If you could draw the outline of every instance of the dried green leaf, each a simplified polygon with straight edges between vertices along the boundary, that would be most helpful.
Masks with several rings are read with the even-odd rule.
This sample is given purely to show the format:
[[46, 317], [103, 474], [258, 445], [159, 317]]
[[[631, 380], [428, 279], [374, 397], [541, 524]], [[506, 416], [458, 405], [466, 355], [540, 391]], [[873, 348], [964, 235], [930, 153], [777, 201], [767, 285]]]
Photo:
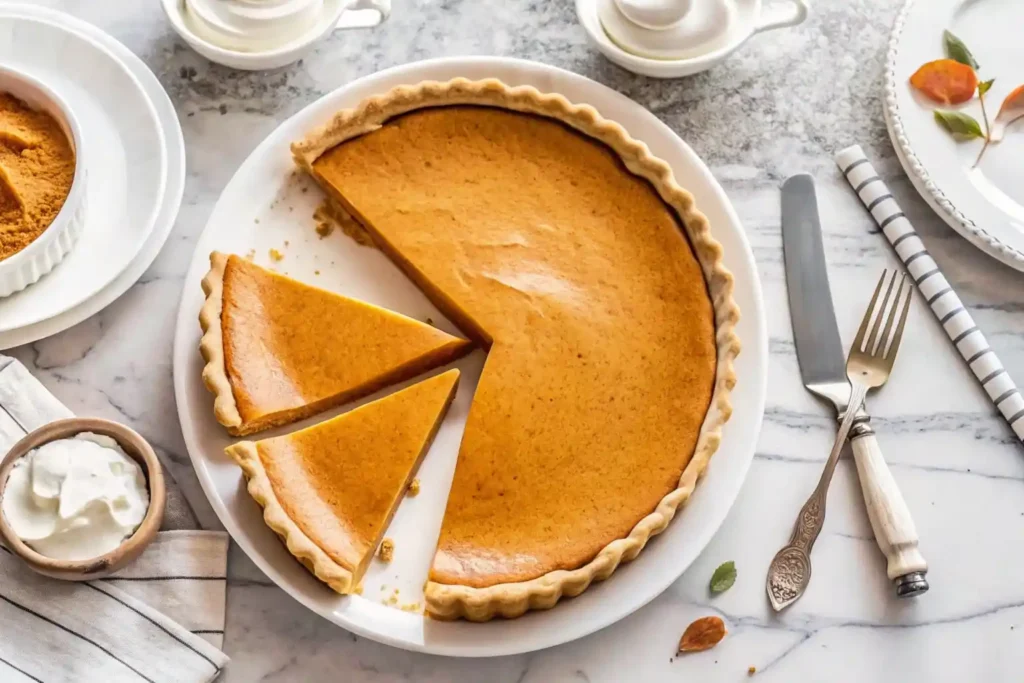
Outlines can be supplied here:
[[994, 83], [994, 78], [986, 81], [980, 82], [978, 86], [978, 91], [979, 97], [984, 96], [991, 88]]
[[733, 561], [728, 561], [721, 564], [714, 572], [710, 582], [710, 591], [714, 594], [722, 593], [732, 587], [737, 577], [737, 572]]
[[935, 120], [953, 135], [959, 139], [985, 138], [984, 134], [978, 121], [969, 115], [957, 111], [941, 110], [935, 110], [934, 113]]
[[978, 70], [979, 66], [972, 54], [963, 42], [948, 30], [943, 32], [944, 45], [946, 54], [949, 58]]

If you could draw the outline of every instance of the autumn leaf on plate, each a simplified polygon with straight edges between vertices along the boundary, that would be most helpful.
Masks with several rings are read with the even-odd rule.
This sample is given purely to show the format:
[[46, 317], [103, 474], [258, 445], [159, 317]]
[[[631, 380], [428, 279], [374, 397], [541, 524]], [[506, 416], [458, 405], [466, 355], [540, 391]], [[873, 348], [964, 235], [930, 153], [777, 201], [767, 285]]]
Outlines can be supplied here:
[[976, 70], [980, 67], [970, 51], [962, 41], [947, 29], [943, 34], [944, 45], [947, 56], [951, 59], [971, 67]]
[[993, 122], [992, 141], [997, 142], [1001, 140], [1008, 126], [1024, 118], [1024, 85], [1021, 85], [1011, 92], [1005, 99], [996, 117]]
[[966, 103], [973, 97], [978, 85], [977, 75], [972, 68], [953, 59], [941, 59], [924, 64], [910, 78], [911, 85], [933, 101], [946, 105]]
[[975, 138], [984, 138], [985, 136], [978, 121], [969, 115], [957, 111], [939, 110], [934, 110], [934, 116], [935, 120], [954, 136], [959, 140], [967, 140]]

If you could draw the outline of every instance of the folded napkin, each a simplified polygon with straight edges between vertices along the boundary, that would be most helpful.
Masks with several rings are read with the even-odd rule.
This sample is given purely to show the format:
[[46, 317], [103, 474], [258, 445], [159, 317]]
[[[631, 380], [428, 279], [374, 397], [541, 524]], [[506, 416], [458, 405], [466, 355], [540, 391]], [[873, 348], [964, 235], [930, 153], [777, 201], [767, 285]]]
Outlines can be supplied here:
[[[49, 579], [36, 574], [7, 549], [0, 545], [0, 681], [91, 682], [197, 682], [214, 680], [229, 660], [220, 649], [224, 630], [228, 538], [225, 533], [196, 530], [196, 519], [170, 474], [165, 472], [168, 494], [163, 529], [139, 559], [108, 579], [78, 583]], [[0, 454], [4, 453], [25, 433], [54, 420], [73, 416], [71, 412], [45, 389], [17, 360], [0, 355]]]

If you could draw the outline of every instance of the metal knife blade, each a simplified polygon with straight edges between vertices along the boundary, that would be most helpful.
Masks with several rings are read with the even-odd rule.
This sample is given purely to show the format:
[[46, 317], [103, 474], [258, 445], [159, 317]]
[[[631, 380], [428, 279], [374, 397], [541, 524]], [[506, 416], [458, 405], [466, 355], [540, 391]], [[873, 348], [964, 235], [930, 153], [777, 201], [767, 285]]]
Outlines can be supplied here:
[[845, 369], [846, 360], [837, 326], [824, 255], [822, 236], [813, 178], [807, 174], [798, 174], [787, 179], [781, 189], [781, 219], [786, 277], [794, 339], [802, 380], [809, 390], [832, 401], [841, 415], [849, 402], [850, 388]]

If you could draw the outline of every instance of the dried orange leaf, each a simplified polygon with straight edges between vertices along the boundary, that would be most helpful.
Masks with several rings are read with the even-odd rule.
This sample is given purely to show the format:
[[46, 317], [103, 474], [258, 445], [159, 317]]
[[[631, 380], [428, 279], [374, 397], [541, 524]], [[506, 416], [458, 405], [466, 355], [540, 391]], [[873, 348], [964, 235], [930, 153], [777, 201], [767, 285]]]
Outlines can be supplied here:
[[971, 67], [951, 59], [939, 59], [925, 64], [910, 77], [910, 84], [930, 99], [943, 104], [958, 104], [968, 101], [973, 97], [978, 85], [977, 75]]
[[678, 652], [693, 652], [706, 650], [715, 646], [724, 638], [727, 633], [723, 620], [715, 615], [698, 619], [687, 627], [679, 643]]
[[1002, 137], [1007, 126], [1019, 120], [1024, 119], [1024, 85], [1021, 85], [1011, 92], [1005, 99], [993, 123], [992, 137], [993, 141], [999, 141]]

